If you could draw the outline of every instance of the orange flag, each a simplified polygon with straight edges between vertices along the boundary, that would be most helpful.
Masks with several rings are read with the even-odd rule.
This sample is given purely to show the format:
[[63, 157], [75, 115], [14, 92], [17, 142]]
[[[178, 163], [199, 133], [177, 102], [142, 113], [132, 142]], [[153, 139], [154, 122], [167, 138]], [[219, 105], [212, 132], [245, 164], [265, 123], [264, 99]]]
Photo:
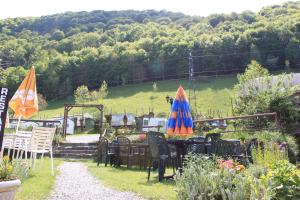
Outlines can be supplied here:
[[14, 111], [16, 117], [30, 118], [32, 116], [38, 111], [38, 102], [36, 86], [36, 80], [35, 69], [33, 66], [31, 69], [24, 79], [16, 92], [12, 98], [9, 103], [9, 107]]

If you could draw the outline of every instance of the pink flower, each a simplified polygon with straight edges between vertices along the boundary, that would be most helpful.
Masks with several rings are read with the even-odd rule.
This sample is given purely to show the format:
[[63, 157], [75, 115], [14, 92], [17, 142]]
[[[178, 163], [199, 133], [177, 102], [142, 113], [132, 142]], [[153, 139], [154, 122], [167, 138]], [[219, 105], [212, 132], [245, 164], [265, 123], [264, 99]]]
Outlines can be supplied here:
[[142, 142], [146, 140], [146, 134], [142, 133], [143, 134], [139, 134], [138, 141]]
[[222, 160], [218, 160], [218, 162], [219, 168], [223, 169], [227, 168], [225, 169], [232, 169], [234, 166], [233, 160], [226, 160], [220, 159]]

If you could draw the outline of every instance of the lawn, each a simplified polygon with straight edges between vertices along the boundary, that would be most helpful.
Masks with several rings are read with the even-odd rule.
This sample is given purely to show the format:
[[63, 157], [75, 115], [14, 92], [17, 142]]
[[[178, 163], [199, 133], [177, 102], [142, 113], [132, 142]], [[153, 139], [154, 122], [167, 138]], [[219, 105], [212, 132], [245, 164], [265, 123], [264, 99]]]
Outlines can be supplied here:
[[[109, 88], [109, 95], [103, 101], [95, 102], [93, 103], [100, 103], [105, 105], [105, 112], [122, 113], [126, 112], [140, 115], [149, 112], [149, 109], [153, 109], [155, 114], [168, 115], [170, 107], [166, 100], [167, 95], [174, 97], [177, 89], [180, 84], [184, 87], [188, 96], [189, 80], [169, 80], [167, 81], [161, 81], [157, 82], [157, 91], [153, 91], [152, 83], [145, 83], [123, 86]], [[230, 97], [233, 91], [233, 86], [236, 82], [236, 76], [227, 76], [225, 77], [221, 77], [217, 79], [214, 78], [205, 80], [197, 80], [193, 81], [191, 88], [195, 89], [196, 105], [195, 104], [195, 100], [191, 100], [190, 104], [192, 108], [196, 106], [198, 112], [206, 113], [210, 110], [222, 110], [224, 115], [230, 114], [231, 110]], [[64, 99], [55, 101], [50, 101], [46, 111], [40, 111], [39, 114], [36, 118], [50, 118], [56, 116], [63, 116], [63, 105], [66, 103], [74, 103], [73, 98]], [[74, 113], [82, 113], [83, 109], [71, 109], [70, 116]], [[92, 109], [84, 109], [84, 113], [88, 111], [98, 113]]]
[[145, 198], [156, 200], [171, 200], [176, 199], [175, 185], [175, 181], [171, 180], [160, 182], [158, 182], [157, 172], [152, 172], [151, 177], [149, 182], [147, 182], [147, 171], [145, 170], [130, 169], [124, 168], [105, 167], [102, 165], [97, 168], [96, 163], [90, 161], [84, 162], [88, 167], [89, 172], [94, 176], [100, 180], [105, 186], [119, 190], [124, 191], [131, 191]]
[[[16, 197], [16, 200], [41, 200], [46, 198], [50, 193], [53, 188], [55, 181], [56, 176], [52, 176], [51, 177], [50, 159], [48, 158], [44, 158], [42, 164], [41, 160], [37, 160], [36, 168], [34, 172], [31, 172], [29, 176], [26, 178], [22, 180], [22, 182], [21, 186], [18, 190]], [[57, 166], [61, 163], [61, 160], [55, 159], [54, 162], [55, 168], [56, 170]], [[55, 175], [58, 173], [58, 172], [59, 171], [55, 170]]]

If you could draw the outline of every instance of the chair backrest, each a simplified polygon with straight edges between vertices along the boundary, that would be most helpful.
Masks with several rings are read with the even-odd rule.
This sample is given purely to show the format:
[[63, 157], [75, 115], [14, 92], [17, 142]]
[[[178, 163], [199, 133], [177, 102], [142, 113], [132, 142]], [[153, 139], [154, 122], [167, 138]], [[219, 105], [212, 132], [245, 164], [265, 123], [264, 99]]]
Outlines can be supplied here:
[[14, 149], [24, 149], [28, 150], [32, 135], [32, 131], [18, 131], [15, 135], [14, 143], [13, 145]]
[[204, 142], [205, 141], [205, 137], [203, 136], [196, 136], [198, 137], [193, 137], [188, 139], [188, 141], [193, 141], [200, 142]]
[[15, 137], [15, 134], [4, 134], [2, 147], [2, 151], [4, 148], [12, 148], [13, 146], [14, 141]]
[[101, 152], [102, 153], [106, 153], [108, 148], [108, 140], [104, 137], [100, 137], [99, 140], [98, 145], [99, 149]]
[[[205, 142], [205, 137], [201, 136], [197, 136], [199, 137], [194, 137], [190, 138], [186, 141], [190, 142], [185, 146], [185, 150], [187, 153], [204, 154], [205, 152], [205, 147], [204, 140]], [[203, 142], [203, 144], [199, 144], [199, 143], [197, 144], [196, 142]], [[193, 144], [194, 141], [195, 143]]]
[[99, 138], [98, 147], [98, 156], [100, 156], [102, 160], [103, 162], [105, 157], [106, 158], [108, 150], [108, 141], [105, 137], [101, 137]]
[[127, 137], [123, 136], [118, 136], [117, 139], [118, 144], [121, 145], [130, 145], [130, 141]]
[[207, 134], [204, 141], [206, 143], [210, 143], [211, 145], [210, 149], [210, 153], [214, 153], [216, 150], [216, 146], [217, 142], [220, 138], [221, 137], [221, 133], [210, 133], [212, 134]]
[[117, 150], [118, 151], [120, 156], [129, 156], [131, 153], [131, 143], [129, 139], [127, 137], [123, 136], [118, 136], [117, 139], [117, 143], [119, 146]]
[[221, 134], [219, 133], [210, 133], [212, 134], [207, 134], [204, 141], [207, 142], [211, 142], [209, 141], [213, 142], [217, 140], [221, 137]]
[[52, 149], [52, 143], [53, 139], [56, 129], [56, 127], [52, 128], [46, 127], [37, 127], [33, 129], [33, 130], [30, 142], [29, 151], [32, 150], [48, 150]]
[[149, 132], [146, 135], [150, 150], [151, 156], [154, 159], [159, 159], [161, 155], [170, 155], [170, 152], [168, 144], [163, 133], [157, 132], [151, 132], [153, 131]]
[[219, 139], [219, 140], [216, 141], [216, 145], [215, 152], [213, 152], [215, 155], [220, 156], [229, 157], [239, 155], [239, 153], [240, 145], [236, 142], [228, 141]]

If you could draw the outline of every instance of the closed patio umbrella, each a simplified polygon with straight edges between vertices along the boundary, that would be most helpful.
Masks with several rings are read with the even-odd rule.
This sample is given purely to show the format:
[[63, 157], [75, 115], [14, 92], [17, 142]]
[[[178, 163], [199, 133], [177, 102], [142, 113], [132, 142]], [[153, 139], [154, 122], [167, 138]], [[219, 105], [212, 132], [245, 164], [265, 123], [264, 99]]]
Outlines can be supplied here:
[[186, 94], [182, 86], [180, 85], [177, 91], [174, 101], [172, 105], [171, 112], [168, 122], [168, 128], [167, 132], [169, 136], [179, 135], [184, 136], [193, 134], [193, 123], [189, 105]]
[[18, 133], [19, 124], [22, 116], [24, 118], [29, 118], [35, 114], [38, 110], [38, 102], [36, 86], [36, 80], [35, 69], [36, 68], [32, 67], [29, 72], [24, 79], [12, 98], [9, 103], [9, 107], [14, 111], [15, 117], [19, 118], [17, 127], [17, 131]]

